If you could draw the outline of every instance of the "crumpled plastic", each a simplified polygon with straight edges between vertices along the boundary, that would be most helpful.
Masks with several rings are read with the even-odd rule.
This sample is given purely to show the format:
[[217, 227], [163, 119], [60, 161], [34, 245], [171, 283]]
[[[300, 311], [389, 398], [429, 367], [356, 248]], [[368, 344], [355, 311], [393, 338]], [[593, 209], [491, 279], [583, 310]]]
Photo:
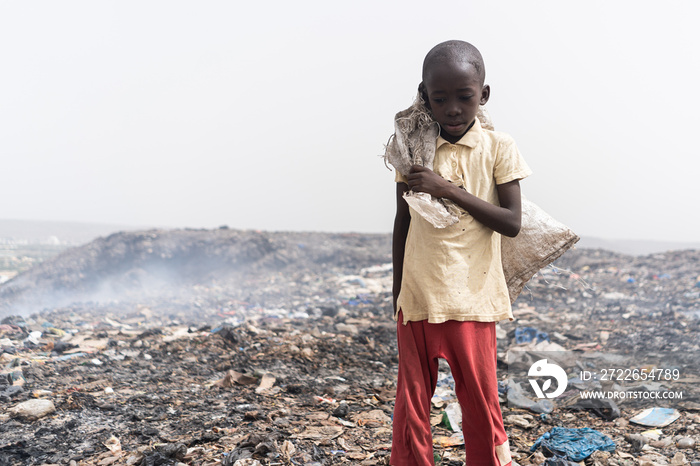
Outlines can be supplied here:
[[[502, 264], [511, 303], [515, 301], [525, 285], [535, 273], [555, 260], [574, 245], [580, 238], [567, 227], [550, 216], [535, 204], [522, 197], [522, 216], [520, 233], [514, 238], [502, 236]], [[384, 159], [404, 176], [408, 175], [412, 165], [420, 165], [432, 169], [435, 153], [435, 141], [439, 132], [439, 125], [434, 120], [419, 94], [411, 107], [396, 114], [395, 119], [395, 131], [386, 148]], [[458, 209], [453, 203], [438, 199], [426, 193], [414, 193], [408, 190], [403, 197], [411, 208], [437, 228], [444, 228], [459, 221]], [[480, 107], [477, 115], [484, 129], [494, 130], [490, 117], [484, 108]]]
[[435, 228], [445, 228], [458, 222], [459, 216], [452, 212], [438, 199], [427, 193], [408, 191], [402, 196], [410, 207], [431, 223]]
[[566, 226], [553, 218], [531, 201], [522, 198], [522, 211], [521, 228], [519, 234], [514, 238], [502, 236], [501, 241], [502, 264], [510, 296], [511, 302], [515, 301], [525, 285], [532, 277], [537, 272], [551, 263], [572, 247], [580, 238]]
[[553, 427], [550, 431], [540, 436], [530, 449], [531, 453], [541, 446], [553, 454], [574, 461], [582, 461], [594, 452], [598, 450], [610, 452], [615, 451], [616, 446], [612, 439], [604, 434], [591, 428], [573, 428]]
[[548, 334], [537, 329], [533, 327], [517, 327], [515, 330], [515, 338], [516, 344], [528, 343], [534, 340], [538, 343], [542, 341], [550, 341]]

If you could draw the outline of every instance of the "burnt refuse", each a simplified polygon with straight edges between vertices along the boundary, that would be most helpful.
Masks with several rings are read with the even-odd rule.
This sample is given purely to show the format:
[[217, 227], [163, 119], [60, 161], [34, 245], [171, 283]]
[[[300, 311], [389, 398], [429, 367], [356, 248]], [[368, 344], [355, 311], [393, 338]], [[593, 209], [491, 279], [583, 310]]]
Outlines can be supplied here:
[[[389, 465], [393, 408], [398, 361], [392, 307], [392, 274], [389, 235], [263, 232], [220, 230], [159, 230], [119, 233], [67, 251], [32, 268], [0, 286], [0, 465], [360, 465]], [[549, 457], [550, 449], [530, 449], [544, 433], [588, 427], [613, 441], [615, 447], [589, 453], [586, 466], [682, 465], [700, 461], [700, 370], [697, 365], [700, 352], [700, 251], [675, 251], [644, 256], [627, 256], [603, 250], [573, 249], [532, 278], [513, 307], [516, 320], [497, 324], [499, 393], [514, 465], [570, 464], [571, 459]], [[465, 464], [464, 441], [458, 429], [454, 383], [447, 365], [441, 363], [431, 413], [435, 452], [443, 466]], [[539, 400], [530, 389], [526, 370], [546, 357], [566, 371], [567, 389], [555, 399]], [[638, 398], [582, 401], [582, 390], [643, 394]], [[627, 369], [637, 377], [604, 377], [614, 367]], [[682, 399], [645, 398], [644, 394], [682, 392]]]

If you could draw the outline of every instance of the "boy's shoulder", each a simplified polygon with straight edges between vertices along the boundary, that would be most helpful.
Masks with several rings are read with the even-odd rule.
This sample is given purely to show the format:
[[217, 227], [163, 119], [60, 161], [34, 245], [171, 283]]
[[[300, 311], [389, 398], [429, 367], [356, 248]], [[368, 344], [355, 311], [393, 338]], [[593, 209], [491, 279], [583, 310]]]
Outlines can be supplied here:
[[515, 145], [515, 140], [510, 134], [505, 132], [482, 128], [483, 135], [484, 139], [494, 147], [507, 147]]

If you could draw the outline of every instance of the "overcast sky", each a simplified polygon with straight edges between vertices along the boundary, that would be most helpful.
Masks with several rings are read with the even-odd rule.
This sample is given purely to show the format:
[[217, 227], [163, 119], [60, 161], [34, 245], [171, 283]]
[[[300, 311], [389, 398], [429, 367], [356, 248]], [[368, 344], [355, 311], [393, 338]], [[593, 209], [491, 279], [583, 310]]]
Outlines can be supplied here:
[[534, 174], [521, 183], [525, 195], [581, 235], [609, 238], [696, 241], [700, 238], [699, 150], [696, 139], [700, 117], [699, 5], [696, 1], [654, 2], [626, 1], [483, 1], [427, 2], [238, 1], [0, 1], [0, 218], [94, 222], [182, 227], [229, 227], [249, 229], [390, 232], [395, 206], [393, 175], [379, 157], [393, 129], [393, 115], [413, 102], [425, 53], [441, 40], [464, 39], [479, 47], [484, 57], [491, 97], [488, 107], [497, 129], [511, 133]]

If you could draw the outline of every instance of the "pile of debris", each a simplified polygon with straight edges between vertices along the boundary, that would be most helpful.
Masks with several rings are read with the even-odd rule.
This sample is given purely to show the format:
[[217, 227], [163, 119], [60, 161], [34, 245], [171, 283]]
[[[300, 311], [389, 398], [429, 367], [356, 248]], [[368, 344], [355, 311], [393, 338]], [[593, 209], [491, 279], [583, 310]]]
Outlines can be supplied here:
[[[6, 314], [0, 323], [0, 464], [151, 465], [388, 465], [397, 363], [394, 322], [391, 318], [390, 242], [388, 235], [335, 235], [316, 233], [198, 231], [122, 233], [70, 251], [27, 272], [0, 288]], [[517, 321], [499, 323], [499, 372], [503, 414], [515, 463], [522, 465], [680, 465], [700, 462], [700, 375], [699, 368], [700, 250], [631, 257], [598, 250], [573, 250], [532, 279], [513, 308]], [[571, 387], [608, 386], [599, 377], [584, 381], [583, 372], [599, 375], [611, 361], [644, 370], [677, 370], [674, 380], [634, 381], [617, 390], [681, 390], [682, 400], [610, 400], [586, 405], [571, 390], [554, 399], [537, 399], [511, 376], [521, 361], [530, 362], [559, 353]], [[432, 418], [437, 464], [463, 465], [464, 443], [449, 367], [441, 365]], [[59, 289], [65, 300], [27, 316], [15, 312], [22, 306], [46, 305]], [[128, 292], [97, 296], [105, 281], [123, 285]], [[163, 279], [159, 293], [136, 292], [153, 278]]]
[[275, 233], [222, 228], [214, 230], [156, 230], [118, 233], [69, 250], [32, 268], [0, 286], [0, 316], [16, 313], [24, 314], [79, 303], [129, 302], [158, 304], [173, 301], [197, 308], [199, 300], [208, 300], [219, 292], [226, 294], [228, 298], [258, 304], [266, 308], [287, 304], [289, 299], [304, 296], [297, 293], [298, 285], [343, 274], [355, 273], [361, 268], [390, 261], [390, 239], [388, 235], [307, 233]]

